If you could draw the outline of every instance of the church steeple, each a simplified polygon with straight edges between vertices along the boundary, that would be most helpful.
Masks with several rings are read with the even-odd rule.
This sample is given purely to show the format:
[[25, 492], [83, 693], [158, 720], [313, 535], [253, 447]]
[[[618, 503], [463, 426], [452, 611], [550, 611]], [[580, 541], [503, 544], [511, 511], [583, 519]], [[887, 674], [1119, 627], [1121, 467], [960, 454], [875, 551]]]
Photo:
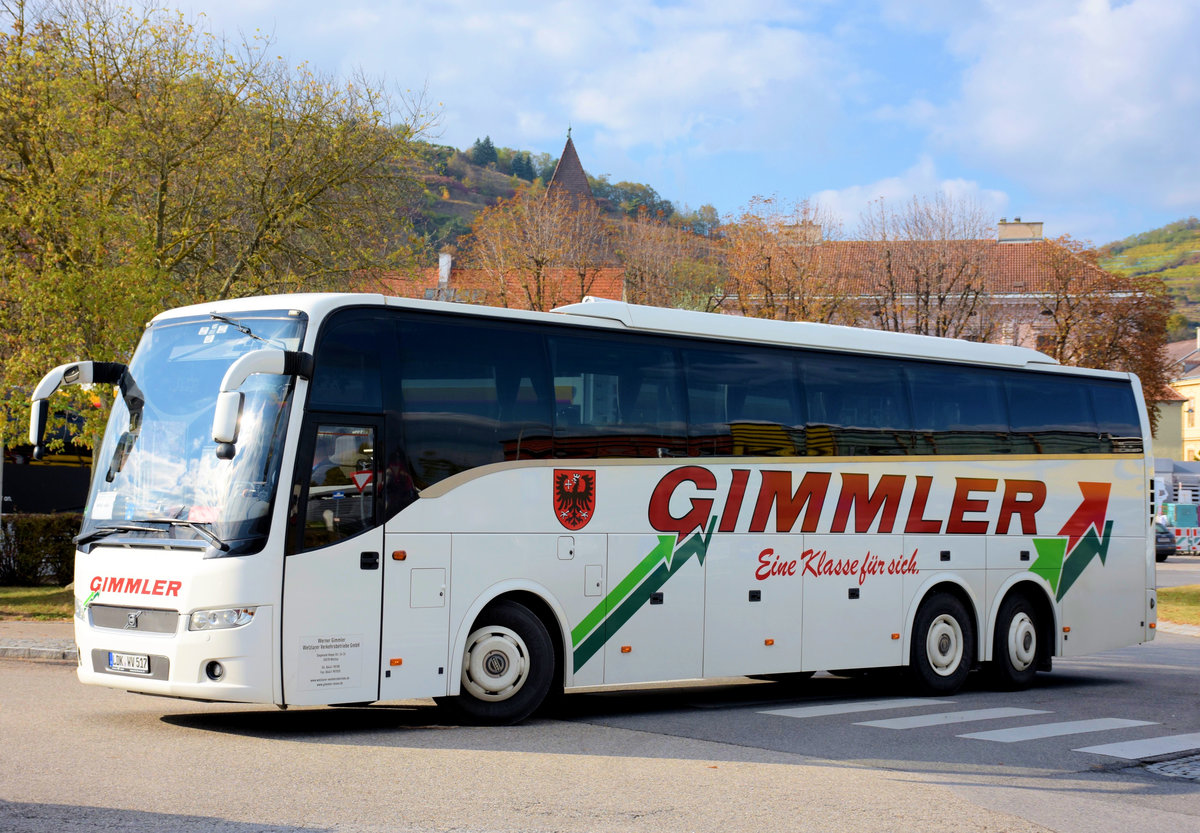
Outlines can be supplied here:
[[585, 173], [580, 161], [571, 137], [571, 130], [569, 126], [565, 146], [548, 185], [548, 191], [559, 187], [566, 193], [573, 195], [578, 199], [593, 199], [593, 195]]

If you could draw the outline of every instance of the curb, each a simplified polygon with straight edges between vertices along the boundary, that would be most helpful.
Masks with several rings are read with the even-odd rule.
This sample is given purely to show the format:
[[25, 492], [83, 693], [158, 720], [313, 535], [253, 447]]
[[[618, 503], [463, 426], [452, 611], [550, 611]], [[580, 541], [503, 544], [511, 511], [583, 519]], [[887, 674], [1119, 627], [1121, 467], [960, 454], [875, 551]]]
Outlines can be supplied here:
[[1157, 624], [1157, 630], [1161, 632], [1196, 637], [1200, 637], [1200, 626], [1184, 624], [1179, 624], [1167, 621], [1159, 621]]
[[73, 665], [78, 664], [78, 649], [74, 647], [68, 648], [36, 646], [0, 646], [0, 659], [12, 659], [64, 663]]

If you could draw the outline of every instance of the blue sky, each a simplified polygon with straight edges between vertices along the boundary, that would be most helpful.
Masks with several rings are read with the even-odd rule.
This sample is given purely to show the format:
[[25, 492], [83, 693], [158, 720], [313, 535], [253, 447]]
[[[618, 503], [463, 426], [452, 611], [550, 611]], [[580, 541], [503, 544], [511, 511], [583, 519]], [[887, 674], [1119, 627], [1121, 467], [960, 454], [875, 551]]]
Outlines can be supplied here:
[[186, 12], [204, 14], [211, 28], [233, 38], [259, 30], [273, 34], [278, 55], [342, 77], [360, 69], [401, 88], [424, 88], [441, 113], [435, 141], [464, 149], [486, 134], [498, 145], [559, 155], [569, 126], [587, 172], [650, 185], [680, 206], [714, 205], [724, 218], [735, 217], [757, 195], [788, 202], [811, 199], [840, 218], [845, 236], [854, 236], [862, 210], [876, 198], [897, 202], [941, 190], [979, 202], [995, 218], [1041, 220], [1049, 237], [1065, 233], [1100, 245], [1200, 212], [1200, 0], [738, 0], [605, 0], [601, 2], [471, 2], [467, 0], [196, 0], [178, 4]]

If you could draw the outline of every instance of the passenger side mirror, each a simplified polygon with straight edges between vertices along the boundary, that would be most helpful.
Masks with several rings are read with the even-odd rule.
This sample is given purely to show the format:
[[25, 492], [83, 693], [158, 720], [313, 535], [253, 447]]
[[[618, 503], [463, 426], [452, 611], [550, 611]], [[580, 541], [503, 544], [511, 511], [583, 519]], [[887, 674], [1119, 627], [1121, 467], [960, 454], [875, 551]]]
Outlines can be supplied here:
[[244, 398], [239, 388], [251, 374], [258, 373], [299, 376], [310, 379], [313, 371], [313, 359], [310, 354], [292, 351], [257, 350], [240, 357], [229, 368], [223, 377], [217, 399], [213, 422], [213, 439], [217, 444], [217, 458], [224, 460], [232, 459], [235, 455]]
[[225, 460], [232, 459], [235, 453], [235, 447], [238, 437], [245, 395], [238, 390], [228, 391], [222, 390], [217, 397], [213, 426], [213, 440], [218, 443], [217, 458]]

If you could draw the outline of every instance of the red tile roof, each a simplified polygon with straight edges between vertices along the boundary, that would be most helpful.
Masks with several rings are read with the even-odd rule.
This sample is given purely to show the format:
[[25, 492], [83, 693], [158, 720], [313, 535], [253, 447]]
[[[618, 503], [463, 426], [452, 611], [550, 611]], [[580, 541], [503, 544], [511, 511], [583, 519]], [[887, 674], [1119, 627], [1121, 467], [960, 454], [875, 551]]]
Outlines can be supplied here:
[[[1052, 276], [1047, 266], [1051, 258], [1066, 251], [1052, 251], [1053, 242], [1045, 240], [1021, 243], [1001, 243], [994, 240], [977, 240], [946, 244], [976, 248], [984, 281], [984, 292], [994, 296], [1040, 295], [1052, 291]], [[879, 290], [877, 266], [884, 254], [883, 244], [872, 241], [824, 241], [815, 247], [813, 257], [819, 268], [848, 281], [847, 289], [854, 294], [870, 296]], [[517, 275], [507, 275], [502, 291], [498, 282], [482, 269], [460, 268], [456, 263], [450, 273], [448, 299], [523, 309], [530, 309], [529, 296]], [[544, 309], [575, 302], [585, 295], [621, 300], [624, 295], [624, 275], [622, 267], [614, 265], [598, 269], [584, 291], [580, 292], [579, 279], [571, 268], [550, 268], [543, 293]], [[438, 281], [438, 269], [432, 266], [413, 273], [392, 273], [362, 282], [359, 289], [412, 298], [435, 298]], [[889, 244], [895, 256], [903, 258], [906, 250], [925, 245], [921, 243], [893, 242]], [[1097, 267], [1080, 260], [1086, 270], [1099, 278], [1107, 274]]]
[[[985, 292], [994, 295], [1014, 295], [1041, 294], [1052, 290], [1051, 275], [1047, 265], [1055, 256], [1062, 257], [1066, 250], [1052, 251], [1053, 242], [1044, 240], [1022, 243], [1001, 243], [995, 240], [969, 240], [965, 241], [949, 241], [941, 245], [958, 249], [957, 257], [970, 256], [979, 258]], [[873, 282], [877, 265], [886, 253], [885, 244], [874, 241], [824, 241], [818, 246], [822, 263], [834, 273], [847, 277], [864, 294], [871, 294], [875, 289]], [[923, 242], [892, 241], [886, 245], [900, 258], [909, 250], [915, 250], [930, 245]], [[1100, 278], [1104, 275], [1103, 270], [1080, 259], [1086, 271]], [[914, 252], [913, 259], [918, 262], [929, 256]]]
[[[447, 299], [520, 309], [531, 309], [530, 294], [537, 295], [534, 288], [527, 291], [518, 275], [507, 275], [502, 288], [497, 280], [482, 269], [453, 267], [450, 274]], [[549, 268], [542, 294], [545, 309], [580, 301], [585, 295], [615, 300], [623, 299], [624, 273], [621, 267], [609, 266], [590, 273], [581, 293], [580, 279], [573, 269]], [[370, 289], [401, 297], [435, 299], [440, 271], [435, 266], [412, 274], [390, 273], [363, 285], [361, 289]]]

